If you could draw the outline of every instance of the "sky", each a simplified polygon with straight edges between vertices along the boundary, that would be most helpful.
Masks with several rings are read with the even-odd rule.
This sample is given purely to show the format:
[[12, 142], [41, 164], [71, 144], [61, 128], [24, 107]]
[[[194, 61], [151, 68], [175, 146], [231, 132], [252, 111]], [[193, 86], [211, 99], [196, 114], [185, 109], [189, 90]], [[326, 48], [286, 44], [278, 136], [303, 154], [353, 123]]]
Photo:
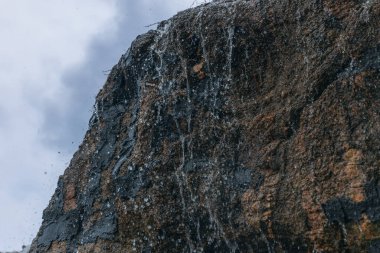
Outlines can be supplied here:
[[81, 142], [88, 125], [96, 95], [104, 83], [107, 77], [104, 72], [110, 69], [115, 65], [122, 54], [126, 52], [134, 38], [150, 29], [145, 26], [170, 17], [180, 11], [198, 4], [204, 1], [184, 0], [64, 0], [0, 0], [0, 180], [0, 251], [20, 250], [22, 245], [29, 245], [37, 233], [42, 221], [42, 211], [47, 206], [56, 186], [58, 178], [63, 172]]

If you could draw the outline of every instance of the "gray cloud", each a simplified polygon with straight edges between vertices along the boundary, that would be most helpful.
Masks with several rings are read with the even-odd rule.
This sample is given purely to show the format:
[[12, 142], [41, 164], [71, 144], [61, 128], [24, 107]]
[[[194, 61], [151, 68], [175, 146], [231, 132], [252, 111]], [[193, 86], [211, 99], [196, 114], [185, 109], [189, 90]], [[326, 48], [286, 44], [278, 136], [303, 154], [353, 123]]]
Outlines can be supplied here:
[[69, 156], [57, 153], [51, 146], [47, 146], [41, 141], [43, 134], [42, 120], [44, 119], [43, 108], [52, 106], [63, 112], [65, 108], [58, 99], [65, 100], [68, 94], [62, 93], [59, 99], [53, 95], [62, 92], [62, 84], [59, 80], [64, 70], [84, 59], [82, 52], [91, 39], [101, 27], [112, 19], [115, 13], [114, 2], [101, 0], [85, 0], [81, 1], [71, 0], [64, 1], [56, 0], [49, 1], [39, 0], [20, 0], [16, 1], [0, 1], [0, 33], [4, 35], [0, 43], [0, 84], [1, 88], [0, 99], [0, 171], [1, 175], [0, 180], [0, 251], [18, 249], [23, 244], [30, 243], [37, 231], [41, 221], [42, 211], [47, 205], [55, 187], [58, 175], [62, 173]]
[[[105, 71], [111, 69], [113, 65], [117, 63], [121, 55], [126, 52], [134, 38], [148, 30], [146, 26], [168, 18], [173, 15], [178, 11], [191, 6], [193, 2], [192, 0], [184, 1], [180, 3], [174, 3], [170, 0], [150, 1], [120, 1], [117, 1], [118, 14], [115, 33], [105, 31], [97, 36], [91, 43], [87, 51], [87, 56], [85, 61], [79, 66], [75, 66], [65, 73], [62, 79], [65, 86], [66, 92], [70, 95], [66, 110], [62, 111], [58, 111], [54, 105], [50, 106], [44, 108], [45, 119], [44, 126], [44, 131], [47, 137], [45, 140], [47, 145], [55, 147], [68, 153], [72, 153], [77, 147], [87, 129], [96, 94], [104, 83], [106, 79]], [[110, 27], [111, 32], [115, 27]]]
[[[194, 0], [147, 0], [133, 1], [129, 0], [97, 1], [90, 0], [82, 1], [54, 1], [47, 3], [43, 0], [29, 1], [0, 2], [0, 31], [8, 35], [0, 43], [0, 82], [3, 90], [0, 96], [0, 171], [3, 176], [0, 179], [0, 250], [11, 250], [31, 242], [41, 222], [42, 211], [47, 205], [56, 185], [57, 179], [81, 141], [87, 128], [96, 94], [107, 78], [102, 71], [110, 69], [128, 49], [133, 39], [138, 35], [149, 30], [145, 26], [168, 18], [177, 12], [191, 6]], [[110, 22], [115, 3], [117, 13]], [[96, 29], [105, 23], [110, 27]], [[7, 23], [1, 23], [5, 17], [9, 18]], [[31, 30], [33, 36], [26, 38]], [[20, 11], [19, 16], [14, 13]], [[91, 14], [95, 17], [92, 21]]]

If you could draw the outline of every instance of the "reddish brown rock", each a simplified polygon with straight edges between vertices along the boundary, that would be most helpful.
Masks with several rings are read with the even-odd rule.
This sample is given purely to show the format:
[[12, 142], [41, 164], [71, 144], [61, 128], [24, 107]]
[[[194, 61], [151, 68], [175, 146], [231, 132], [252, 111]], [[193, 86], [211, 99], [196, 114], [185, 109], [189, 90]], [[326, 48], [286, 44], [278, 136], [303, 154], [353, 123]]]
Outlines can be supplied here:
[[44, 221], [30, 252], [221, 252], [380, 252], [380, 35], [380, 3], [376, 1], [347, 0], [267, 1], [237, 1], [216, 1], [182, 12], [159, 25], [158, 29], [139, 36], [111, 72], [105, 85], [98, 95], [90, 127], [82, 144], [59, 182], [53, 197], [44, 213]]

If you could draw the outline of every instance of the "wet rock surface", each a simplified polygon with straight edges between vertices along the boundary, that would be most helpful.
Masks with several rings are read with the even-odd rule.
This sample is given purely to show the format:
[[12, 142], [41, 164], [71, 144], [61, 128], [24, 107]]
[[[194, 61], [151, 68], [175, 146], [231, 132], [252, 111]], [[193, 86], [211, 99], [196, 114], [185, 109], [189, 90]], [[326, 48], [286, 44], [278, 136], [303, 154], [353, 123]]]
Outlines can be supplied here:
[[347, 0], [267, 1], [217, 1], [184, 11], [159, 25], [158, 29], [139, 36], [111, 72], [105, 85], [97, 96], [94, 114], [84, 140], [58, 184], [57, 188], [43, 216], [43, 223], [30, 252], [313, 252], [380, 252], [380, 31], [380, 3], [376, 1]]

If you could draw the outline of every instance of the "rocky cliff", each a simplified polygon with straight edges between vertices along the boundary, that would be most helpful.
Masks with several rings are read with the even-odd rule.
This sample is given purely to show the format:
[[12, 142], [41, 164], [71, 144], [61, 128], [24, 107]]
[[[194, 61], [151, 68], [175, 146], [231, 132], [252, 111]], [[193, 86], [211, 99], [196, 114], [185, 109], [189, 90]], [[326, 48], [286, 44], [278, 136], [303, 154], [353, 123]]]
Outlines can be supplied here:
[[360, 0], [276, 0], [217, 1], [184, 11], [159, 25], [157, 29], [138, 37], [111, 72], [106, 83], [97, 96], [95, 110], [85, 139], [58, 183], [57, 189], [43, 215], [44, 220], [30, 252], [311, 252], [380, 252], [380, 1]]

